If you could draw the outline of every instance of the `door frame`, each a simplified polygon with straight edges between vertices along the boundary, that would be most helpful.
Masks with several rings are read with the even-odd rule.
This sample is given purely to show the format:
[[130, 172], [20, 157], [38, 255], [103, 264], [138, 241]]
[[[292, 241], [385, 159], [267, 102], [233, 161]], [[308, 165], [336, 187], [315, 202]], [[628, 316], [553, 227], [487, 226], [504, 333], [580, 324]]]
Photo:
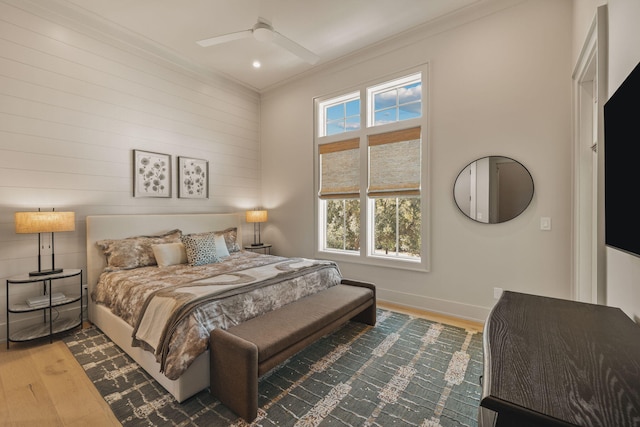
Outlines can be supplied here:
[[591, 26], [573, 72], [573, 101], [574, 147], [573, 151], [572, 256], [572, 279], [573, 299], [591, 303], [606, 304], [606, 255], [604, 239], [604, 105], [607, 99], [607, 43], [607, 5], [598, 6]]

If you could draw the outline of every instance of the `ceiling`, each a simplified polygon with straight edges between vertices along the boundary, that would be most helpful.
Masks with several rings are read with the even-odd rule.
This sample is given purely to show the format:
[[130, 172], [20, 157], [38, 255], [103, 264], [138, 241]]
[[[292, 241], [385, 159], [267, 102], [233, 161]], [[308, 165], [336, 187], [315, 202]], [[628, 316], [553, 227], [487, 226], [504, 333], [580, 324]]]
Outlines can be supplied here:
[[[88, 21], [97, 20], [102, 24], [123, 32], [158, 50], [163, 51], [206, 70], [213, 70], [259, 92], [309, 70], [353, 53], [418, 26], [453, 13], [482, 0], [231, 0], [58, 0]], [[260, 17], [268, 20], [276, 31], [317, 54], [321, 59], [314, 65], [307, 63], [283, 48], [270, 42], [261, 42], [251, 37], [204, 48], [195, 43], [199, 40], [252, 28]], [[251, 66], [254, 60], [259, 60], [262, 65], [258, 70]]]

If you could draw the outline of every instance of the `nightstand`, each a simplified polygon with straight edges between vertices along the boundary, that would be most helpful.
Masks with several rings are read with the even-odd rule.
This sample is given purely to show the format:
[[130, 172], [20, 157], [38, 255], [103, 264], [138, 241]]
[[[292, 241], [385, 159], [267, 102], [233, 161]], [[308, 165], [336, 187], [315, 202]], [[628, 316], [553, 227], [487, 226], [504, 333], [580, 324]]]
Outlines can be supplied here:
[[258, 245], [250, 245], [244, 246], [244, 249], [247, 250], [256, 252], [260, 252], [260, 251], [265, 254], [270, 254], [271, 249], [272, 245], [270, 244], [263, 244], [265, 243]]
[[[26, 274], [11, 277], [6, 280], [6, 315], [7, 349], [9, 349], [10, 342], [23, 342], [49, 336], [51, 343], [54, 334], [67, 331], [82, 325], [83, 310], [82, 305], [83, 282], [81, 269], [66, 269], [59, 273], [37, 276]], [[16, 286], [41, 282], [43, 286], [43, 294], [34, 296], [21, 303], [9, 303], [10, 289]], [[35, 311], [43, 311], [43, 324], [37, 324], [12, 332], [10, 330], [10, 314], [26, 313]], [[79, 281], [78, 288], [78, 294], [66, 295], [54, 292], [54, 285], [57, 280], [70, 278], [77, 277]], [[55, 308], [79, 302], [80, 317], [70, 317], [66, 318], [60, 317], [53, 318]]]

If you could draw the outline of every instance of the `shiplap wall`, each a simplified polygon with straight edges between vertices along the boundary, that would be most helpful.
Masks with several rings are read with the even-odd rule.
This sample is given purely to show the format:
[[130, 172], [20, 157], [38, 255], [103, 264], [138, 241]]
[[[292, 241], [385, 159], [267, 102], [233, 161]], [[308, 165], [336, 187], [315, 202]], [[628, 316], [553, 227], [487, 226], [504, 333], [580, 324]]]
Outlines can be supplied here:
[[[14, 230], [13, 213], [20, 210], [71, 210], [76, 212], [76, 231], [55, 234], [56, 266], [85, 269], [86, 265], [85, 216], [94, 214], [197, 212], [234, 212], [258, 206], [260, 201], [259, 94], [228, 80], [185, 67], [184, 63], [170, 62], [113, 34], [98, 30], [100, 23], [71, 19], [38, 7], [37, 1], [0, 0], [0, 279], [2, 283], [0, 294], [0, 340], [5, 338], [5, 278], [36, 269], [37, 235], [17, 235]], [[133, 198], [132, 193], [132, 149], [172, 154], [173, 177], [171, 198]], [[176, 168], [177, 155], [209, 160], [210, 195], [208, 200], [177, 199]], [[35, 286], [13, 286], [10, 293], [11, 301], [23, 300], [41, 288]], [[19, 324], [42, 318], [40, 312], [30, 316], [21, 316]], [[51, 254], [46, 236], [43, 252], [47, 268]], [[76, 289], [69, 282], [60, 289]]]

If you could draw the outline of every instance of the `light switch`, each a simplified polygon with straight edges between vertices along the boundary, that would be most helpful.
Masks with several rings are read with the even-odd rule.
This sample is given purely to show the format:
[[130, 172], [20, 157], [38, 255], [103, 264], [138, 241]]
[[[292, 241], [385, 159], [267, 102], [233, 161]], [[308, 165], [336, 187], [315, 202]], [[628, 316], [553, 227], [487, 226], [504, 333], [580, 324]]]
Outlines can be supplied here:
[[551, 229], [551, 218], [549, 217], [541, 217], [540, 222], [540, 229], [546, 231], [552, 230]]

